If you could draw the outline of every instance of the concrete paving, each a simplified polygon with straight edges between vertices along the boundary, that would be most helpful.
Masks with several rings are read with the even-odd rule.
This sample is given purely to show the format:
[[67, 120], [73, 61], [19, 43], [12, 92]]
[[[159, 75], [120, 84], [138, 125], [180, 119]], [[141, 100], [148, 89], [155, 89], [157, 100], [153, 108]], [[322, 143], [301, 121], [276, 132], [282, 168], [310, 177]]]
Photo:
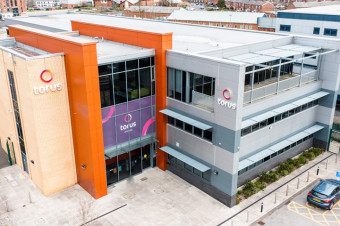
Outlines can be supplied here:
[[[85, 225], [191, 225], [218, 225], [245, 208], [304, 170], [309, 166], [304, 166], [269, 186], [264, 190], [251, 197], [232, 208], [227, 207], [203, 192], [168, 171], [164, 172], [157, 168], [150, 168], [131, 178], [116, 184], [108, 189], [108, 196], [95, 200], [77, 184], [63, 191], [47, 197], [42, 194], [28, 177], [28, 175], [15, 165], [0, 169], [0, 225], [80, 225], [93, 219], [95, 220]], [[297, 179], [289, 182], [289, 192], [287, 197], [285, 187], [277, 191], [277, 202], [274, 204], [274, 193], [263, 199], [264, 205], [264, 212], [260, 212], [261, 202], [257, 202], [250, 208], [222, 225], [248, 225], [257, 221], [267, 213], [289, 199], [295, 194], [306, 187], [313, 181], [321, 177], [335, 177], [335, 171], [339, 169], [340, 159], [336, 164], [334, 155], [329, 160], [326, 171], [324, 162], [319, 164], [321, 169], [319, 176], [315, 175], [316, 168], [311, 169], [308, 184], [306, 181], [307, 173], [300, 176], [299, 189], [296, 189]], [[309, 164], [317, 162], [331, 154], [325, 152]], [[104, 214], [105, 215], [97, 219], [96, 218]], [[249, 214], [247, 220], [247, 211]]]
[[6, 167], [10, 166], [8, 158], [8, 156], [4, 150], [3, 151], [0, 145], [0, 169]]

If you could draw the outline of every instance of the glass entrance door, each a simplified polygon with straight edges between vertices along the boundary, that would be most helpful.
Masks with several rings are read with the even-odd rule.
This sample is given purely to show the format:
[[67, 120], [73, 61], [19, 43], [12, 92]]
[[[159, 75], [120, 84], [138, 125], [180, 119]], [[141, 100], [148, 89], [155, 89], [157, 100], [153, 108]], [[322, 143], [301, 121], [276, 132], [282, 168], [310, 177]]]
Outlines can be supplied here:
[[154, 151], [156, 143], [152, 143], [144, 146], [140, 148], [135, 149], [129, 152], [120, 154], [109, 159], [106, 159], [106, 168], [107, 184], [108, 186], [117, 182], [125, 179], [131, 176], [141, 173], [143, 169], [145, 169], [151, 166], [156, 166], [156, 156]]

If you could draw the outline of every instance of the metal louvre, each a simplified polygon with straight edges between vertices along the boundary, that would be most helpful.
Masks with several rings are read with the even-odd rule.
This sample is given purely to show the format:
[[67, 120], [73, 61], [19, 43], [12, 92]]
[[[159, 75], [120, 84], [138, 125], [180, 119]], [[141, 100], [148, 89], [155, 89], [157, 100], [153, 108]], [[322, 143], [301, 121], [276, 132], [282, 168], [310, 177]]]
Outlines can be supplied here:
[[211, 169], [211, 168], [189, 157], [183, 154], [168, 146], [163, 146], [165, 147], [161, 147], [160, 149], [170, 155], [171, 155], [187, 164], [201, 171], [201, 172], [205, 172]]
[[212, 126], [202, 123], [198, 121], [185, 116], [168, 109], [164, 109], [164, 110], [159, 111], [164, 114], [172, 117], [182, 121], [186, 123], [201, 129], [203, 130], [207, 130], [212, 128]]
[[276, 152], [290, 145], [292, 143], [286, 140], [283, 141], [278, 143], [268, 148], [269, 149], [275, 152]]
[[258, 153], [257, 153], [254, 155], [248, 158], [248, 160], [253, 161], [254, 163], [263, 159], [266, 157], [267, 157], [274, 153], [273, 151], [269, 149], [266, 149], [262, 151]]
[[323, 126], [319, 125], [315, 125], [305, 130], [304, 132], [309, 134], [313, 134], [324, 128]]
[[245, 159], [240, 162], [239, 163], [238, 170], [241, 170], [255, 163], [253, 162], [248, 159]]
[[318, 131], [324, 128], [323, 126], [319, 125], [314, 125], [309, 128], [276, 144], [267, 148], [267, 149], [261, 151], [239, 162], [239, 166], [238, 169], [239, 171], [269, 156], [274, 153], [275, 153], [284, 148]]
[[314, 94], [307, 97], [314, 99], [319, 99], [325, 96], [329, 95], [329, 93], [324, 91], [320, 91], [320, 92]]

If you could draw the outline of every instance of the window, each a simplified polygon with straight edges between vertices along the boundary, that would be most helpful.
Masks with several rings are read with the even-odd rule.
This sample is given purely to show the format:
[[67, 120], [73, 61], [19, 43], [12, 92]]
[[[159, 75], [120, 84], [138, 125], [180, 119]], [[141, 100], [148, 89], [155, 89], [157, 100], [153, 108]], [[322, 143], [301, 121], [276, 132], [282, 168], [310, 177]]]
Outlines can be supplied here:
[[203, 138], [209, 141], [212, 141], [212, 131], [210, 130], [206, 130], [204, 131], [203, 132]]
[[192, 103], [193, 97], [195, 94], [195, 92], [199, 93], [197, 98], [202, 98], [200, 94], [202, 94], [210, 96], [214, 96], [215, 92], [215, 78], [211, 77], [184, 71], [179, 70], [171, 68], [167, 68], [167, 96], [178, 100], [184, 102], [188, 103]]
[[181, 128], [179, 129], [183, 129], [183, 122], [180, 120], [176, 119], [176, 127]]
[[250, 31], [252, 28], [251, 24], [249, 27]]
[[327, 36], [337, 36], [337, 29], [335, 29], [325, 28], [324, 31], [324, 35]]
[[105, 76], [99, 77], [100, 89], [100, 93], [101, 107], [103, 108], [105, 107], [114, 105], [113, 98], [113, 90], [112, 75], [109, 75]]
[[313, 32], [314, 35], [319, 35], [320, 33], [320, 28], [318, 27], [314, 27]]
[[190, 133], [193, 133], [193, 129], [192, 125], [185, 123], [185, 129], [184, 127], [185, 131], [186, 131]]
[[235, 25], [235, 28], [237, 28], [237, 25]]
[[280, 25], [280, 31], [290, 32], [291, 30], [291, 25]]

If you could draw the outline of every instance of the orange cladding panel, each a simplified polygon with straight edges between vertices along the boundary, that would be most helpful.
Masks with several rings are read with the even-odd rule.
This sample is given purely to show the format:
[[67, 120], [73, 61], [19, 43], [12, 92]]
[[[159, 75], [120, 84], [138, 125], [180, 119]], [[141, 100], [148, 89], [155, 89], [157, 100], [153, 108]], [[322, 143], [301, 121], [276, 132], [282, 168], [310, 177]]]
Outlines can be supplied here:
[[67, 79], [71, 118], [76, 164], [78, 183], [94, 197], [99, 198], [107, 194], [104, 148], [101, 118], [101, 112], [99, 86], [96, 42], [91, 42], [82, 39], [18, 25], [9, 26], [9, 33], [11, 37], [15, 37], [16, 41], [53, 53], [65, 52], [65, 63]]
[[[163, 146], [167, 145], [167, 139], [166, 116], [159, 112], [161, 110], [166, 109], [166, 49], [172, 49], [172, 33], [160, 33], [145, 31], [102, 25], [79, 21], [71, 21], [73, 31], [79, 31], [79, 34], [89, 36], [102, 38], [113, 41], [141, 47], [155, 49], [156, 86], [156, 116], [157, 138], [159, 141], [158, 145]], [[159, 149], [157, 151], [157, 166], [163, 170], [166, 170], [166, 162], [167, 154]]]

